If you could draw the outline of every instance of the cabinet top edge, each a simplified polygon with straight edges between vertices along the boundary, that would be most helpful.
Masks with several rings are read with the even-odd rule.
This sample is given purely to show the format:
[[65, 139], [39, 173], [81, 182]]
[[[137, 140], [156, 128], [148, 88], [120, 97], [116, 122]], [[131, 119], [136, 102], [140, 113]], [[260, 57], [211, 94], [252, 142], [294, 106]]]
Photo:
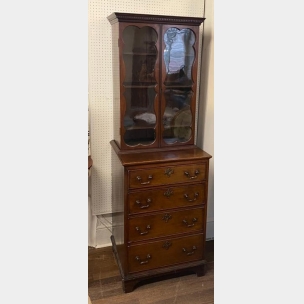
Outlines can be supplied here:
[[169, 150], [156, 151], [153, 149], [144, 153], [134, 153], [134, 151], [126, 152], [121, 151], [113, 139], [110, 143], [115, 152], [119, 158], [123, 166], [131, 166], [140, 164], [145, 165], [143, 164], [163, 163], [167, 163], [179, 161], [191, 161], [208, 160], [213, 157], [203, 150], [198, 147], [194, 145], [192, 148], [188, 149], [188, 148], [176, 150], [172, 150], [168, 149]]
[[117, 22], [125, 22], [150, 23], [154, 22], [156, 23], [160, 23], [167, 24], [165, 23], [177, 24], [198, 25], [198, 26], [202, 23], [203, 23], [206, 18], [200, 17], [195, 17], [177, 16], [163, 15], [141, 14], [125, 13], [115, 12], [110, 15], [107, 18], [111, 24], [113, 24]]

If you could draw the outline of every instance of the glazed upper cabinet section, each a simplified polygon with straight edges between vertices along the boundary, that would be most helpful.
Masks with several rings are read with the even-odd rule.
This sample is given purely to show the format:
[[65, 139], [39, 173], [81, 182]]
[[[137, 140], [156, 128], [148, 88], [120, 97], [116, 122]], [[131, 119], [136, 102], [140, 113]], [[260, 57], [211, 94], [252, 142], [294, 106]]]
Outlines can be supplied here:
[[199, 42], [199, 26], [205, 18], [180, 17], [116, 13], [108, 17], [112, 25], [112, 35], [118, 36], [119, 56], [113, 58], [113, 66], [118, 65], [119, 75], [119, 102], [114, 102], [114, 106], [119, 114], [114, 120], [114, 124], [119, 124], [119, 133], [116, 140], [121, 150], [126, 150], [148, 148], [158, 148], [194, 144], [195, 128], [195, 116], [197, 81], [197, 57]]
[[157, 118], [159, 110], [159, 99], [156, 87], [158, 82], [158, 73], [155, 72], [159, 57], [158, 42], [159, 38], [157, 30], [150, 26], [142, 25], [126, 25], [122, 31], [122, 64], [124, 68], [124, 73], [121, 73], [122, 91], [121, 101], [124, 109], [122, 113], [123, 117], [123, 124], [122, 129], [123, 141], [125, 145], [131, 148], [140, 146], [145, 147], [157, 146], [157, 142], [156, 137], [158, 132], [157, 123]]

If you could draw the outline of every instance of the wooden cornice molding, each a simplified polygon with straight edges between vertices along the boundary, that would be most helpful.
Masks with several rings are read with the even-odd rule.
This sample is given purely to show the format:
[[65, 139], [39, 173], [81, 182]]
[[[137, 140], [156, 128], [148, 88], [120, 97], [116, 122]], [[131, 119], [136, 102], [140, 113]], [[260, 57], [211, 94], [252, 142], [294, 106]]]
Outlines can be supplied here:
[[159, 15], [136, 14], [115, 12], [108, 16], [107, 18], [111, 24], [118, 22], [144, 23], [157, 23], [166, 24], [166, 23], [182, 25], [186, 24], [197, 25], [199, 26], [205, 19], [206, 18], [192, 17], [179, 16]]

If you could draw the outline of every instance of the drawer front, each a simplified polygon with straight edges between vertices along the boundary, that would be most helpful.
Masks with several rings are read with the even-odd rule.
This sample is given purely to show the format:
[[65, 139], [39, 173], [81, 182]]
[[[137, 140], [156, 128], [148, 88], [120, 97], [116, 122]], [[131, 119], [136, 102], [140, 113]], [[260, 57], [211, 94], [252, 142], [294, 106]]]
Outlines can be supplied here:
[[189, 185], [185, 186], [175, 187], [168, 187], [158, 188], [154, 190], [149, 190], [132, 192], [128, 194], [128, 209], [129, 214], [133, 214], [142, 213], [149, 211], [155, 211], [168, 209], [173, 208], [201, 205], [205, 202], [206, 184], [202, 182], [202, 184]]
[[145, 240], [153, 238], [172, 235], [181, 233], [194, 232], [194, 231], [201, 232], [203, 229], [204, 215], [205, 207], [200, 208], [185, 210], [172, 212], [172, 211], [160, 213], [152, 215], [138, 217], [132, 218], [128, 220], [129, 228], [129, 240], [130, 242], [134, 241]]
[[207, 163], [202, 163], [198, 164], [194, 164], [175, 166], [170, 166], [160, 167], [151, 169], [147, 169], [129, 170], [129, 188], [141, 188], [155, 186], [163, 185], [180, 183], [197, 182], [201, 181], [206, 180], [207, 167]]
[[203, 260], [204, 244], [204, 239], [203, 234], [193, 236], [171, 239], [161, 241], [153, 242], [147, 244], [134, 246], [130, 246], [128, 259], [129, 271], [130, 273], [154, 269], [159, 267], [163, 267], [192, 261]]

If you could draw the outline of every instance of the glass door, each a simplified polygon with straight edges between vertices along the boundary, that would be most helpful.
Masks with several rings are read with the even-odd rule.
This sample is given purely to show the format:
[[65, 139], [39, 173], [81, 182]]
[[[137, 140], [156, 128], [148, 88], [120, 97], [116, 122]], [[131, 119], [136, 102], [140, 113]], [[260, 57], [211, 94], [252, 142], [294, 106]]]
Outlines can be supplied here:
[[122, 137], [126, 145], [131, 147], [140, 146], [149, 146], [159, 144], [156, 142], [157, 132], [157, 122], [158, 104], [155, 100], [159, 98], [156, 91], [157, 80], [158, 76], [156, 72], [160, 70], [155, 67], [158, 61], [158, 51], [157, 46], [158, 36], [157, 32], [153, 27], [147, 26], [140, 27], [133, 25], [129, 25], [123, 31], [123, 41], [124, 45], [122, 54], [124, 67], [123, 96], [125, 103], [125, 111], [123, 114], [123, 120]]
[[192, 76], [195, 57], [195, 51], [194, 47], [195, 41], [195, 34], [190, 28], [184, 28], [170, 27], [164, 29], [163, 44], [164, 42], [163, 55], [165, 74], [163, 72], [163, 96], [164, 104], [162, 107], [162, 138], [166, 145], [187, 143], [191, 138], [193, 141], [193, 127], [194, 115], [193, 111], [195, 101], [193, 89], [193, 81]]

